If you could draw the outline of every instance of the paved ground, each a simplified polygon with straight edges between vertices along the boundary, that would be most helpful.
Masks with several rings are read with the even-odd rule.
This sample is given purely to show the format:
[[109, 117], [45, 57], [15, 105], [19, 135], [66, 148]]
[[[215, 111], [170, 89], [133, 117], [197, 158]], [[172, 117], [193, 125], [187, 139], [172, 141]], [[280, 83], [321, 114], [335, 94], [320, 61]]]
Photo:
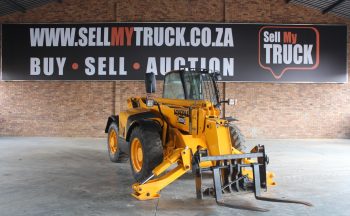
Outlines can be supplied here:
[[250, 146], [260, 143], [266, 145], [270, 159], [270, 170], [275, 171], [278, 185], [267, 192], [269, 196], [294, 198], [312, 202], [315, 207], [307, 207], [299, 205], [263, 202], [255, 200], [250, 193], [239, 197], [235, 196], [228, 201], [269, 208], [270, 212], [264, 213], [218, 207], [211, 197], [201, 201], [195, 199], [195, 190], [192, 175], [188, 174], [161, 192], [162, 197], [158, 200], [146, 201], [138, 201], [130, 196], [132, 180], [129, 163], [115, 164], [109, 162], [106, 151], [105, 139], [51, 138], [32, 138], [0, 137], [0, 216], [32, 215], [127, 215], [131, 216], [138, 215], [274, 215], [350, 215], [350, 140], [250, 140]]

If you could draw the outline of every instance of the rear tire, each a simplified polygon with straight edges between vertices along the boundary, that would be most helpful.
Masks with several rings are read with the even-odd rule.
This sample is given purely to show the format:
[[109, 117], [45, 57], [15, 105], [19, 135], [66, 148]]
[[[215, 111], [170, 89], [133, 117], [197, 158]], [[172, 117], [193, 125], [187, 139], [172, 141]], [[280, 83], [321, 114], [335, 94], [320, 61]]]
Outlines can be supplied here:
[[152, 174], [152, 170], [163, 161], [163, 149], [160, 137], [160, 135], [156, 129], [153, 124], [148, 124], [146, 123], [133, 129], [130, 139], [130, 163], [132, 172], [134, 177], [137, 182], [141, 182], [147, 178]]
[[229, 126], [230, 133], [232, 145], [234, 148], [240, 151], [245, 151], [246, 149], [245, 142], [245, 138], [243, 134], [241, 132], [237, 125], [230, 123]]
[[111, 161], [116, 163], [118, 162], [122, 162], [121, 158], [122, 158], [123, 153], [121, 152], [119, 147], [118, 144], [118, 132], [119, 130], [117, 125], [114, 121], [110, 126], [108, 132], [107, 148], [108, 148], [109, 157]]

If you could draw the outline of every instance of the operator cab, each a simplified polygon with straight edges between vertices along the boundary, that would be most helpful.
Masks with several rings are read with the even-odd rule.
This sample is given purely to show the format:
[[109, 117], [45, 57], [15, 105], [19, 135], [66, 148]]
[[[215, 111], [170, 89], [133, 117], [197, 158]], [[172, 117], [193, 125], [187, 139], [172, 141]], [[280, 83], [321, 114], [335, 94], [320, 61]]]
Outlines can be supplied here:
[[163, 98], [175, 99], [192, 100], [206, 100], [211, 101], [215, 105], [219, 104], [219, 92], [216, 83], [217, 80], [220, 80], [219, 73], [211, 73], [207, 70], [191, 69], [187, 70], [183, 69], [169, 72], [165, 75], [163, 91]]

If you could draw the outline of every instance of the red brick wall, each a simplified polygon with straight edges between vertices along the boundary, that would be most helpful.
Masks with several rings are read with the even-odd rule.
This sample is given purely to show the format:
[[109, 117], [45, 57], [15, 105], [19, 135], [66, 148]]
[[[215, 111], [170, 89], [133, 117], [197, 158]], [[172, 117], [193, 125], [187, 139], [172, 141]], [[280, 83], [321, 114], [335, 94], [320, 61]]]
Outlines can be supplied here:
[[[27, 136], [79, 136], [102, 137], [106, 119], [113, 111], [118, 112], [126, 107], [126, 97], [137, 95], [143, 95], [144, 87], [142, 82], [119, 81], [111, 82], [60, 82], [56, 81], [46, 82], [39, 82], [0, 82], [0, 135]], [[120, 21], [171, 21], [208, 22], [301, 23], [343, 23], [348, 24], [349, 20], [329, 15], [323, 15], [318, 11], [292, 4], [286, 4], [284, 0], [250, 0], [244, 1], [234, 0], [105, 0], [67, 0], [62, 3], [50, 3], [44, 6], [21, 13], [20, 12], [0, 17], [0, 23], [43, 22], [97, 22]], [[258, 83], [228, 83], [220, 85], [227, 97], [239, 99], [236, 107], [226, 107], [226, 115], [233, 115], [242, 120], [238, 123], [248, 137], [261, 138], [350, 138], [350, 84], [280, 84]], [[158, 82], [159, 92], [161, 92], [161, 82]]]

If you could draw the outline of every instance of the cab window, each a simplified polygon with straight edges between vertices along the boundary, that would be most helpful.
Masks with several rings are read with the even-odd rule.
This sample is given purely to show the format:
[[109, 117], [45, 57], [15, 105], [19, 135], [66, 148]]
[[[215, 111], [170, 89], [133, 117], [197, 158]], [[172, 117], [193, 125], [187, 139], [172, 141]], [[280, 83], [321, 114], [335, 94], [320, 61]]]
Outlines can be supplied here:
[[176, 72], [174, 72], [165, 76], [163, 92], [163, 98], [176, 99], [185, 99], [184, 89], [182, 83], [180, 73]]

